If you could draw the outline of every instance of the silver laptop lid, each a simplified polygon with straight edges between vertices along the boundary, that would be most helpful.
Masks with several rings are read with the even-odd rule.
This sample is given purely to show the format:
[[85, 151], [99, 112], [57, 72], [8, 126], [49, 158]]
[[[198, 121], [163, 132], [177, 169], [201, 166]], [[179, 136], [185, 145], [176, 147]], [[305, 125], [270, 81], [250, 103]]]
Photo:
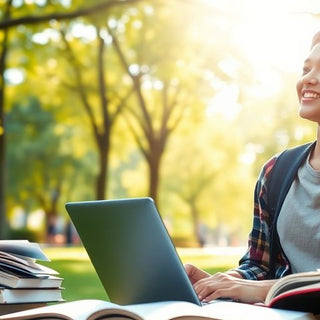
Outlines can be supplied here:
[[130, 199], [72, 202], [66, 203], [66, 208], [96, 271], [111, 301], [122, 305], [171, 300], [189, 301], [199, 305], [201, 304], [190, 282], [174, 246], [152, 199], [148, 198], [134, 198]]

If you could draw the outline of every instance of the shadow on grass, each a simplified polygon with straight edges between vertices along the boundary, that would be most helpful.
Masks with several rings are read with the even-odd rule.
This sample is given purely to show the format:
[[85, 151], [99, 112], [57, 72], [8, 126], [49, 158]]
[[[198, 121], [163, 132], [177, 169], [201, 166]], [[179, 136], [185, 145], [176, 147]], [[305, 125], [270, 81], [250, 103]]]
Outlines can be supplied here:
[[108, 300], [108, 297], [90, 261], [78, 260], [54, 260], [49, 263], [45, 265], [59, 272], [60, 276], [64, 278], [62, 285], [65, 289], [63, 292], [63, 298], [68, 301], [83, 299], [97, 299]]

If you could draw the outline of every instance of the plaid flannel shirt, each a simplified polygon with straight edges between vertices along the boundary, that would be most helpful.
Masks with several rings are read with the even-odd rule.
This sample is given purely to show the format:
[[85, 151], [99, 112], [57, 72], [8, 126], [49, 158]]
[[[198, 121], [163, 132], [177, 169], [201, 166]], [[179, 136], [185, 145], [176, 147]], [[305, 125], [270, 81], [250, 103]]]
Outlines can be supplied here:
[[[233, 270], [239, 271], [243, 278], [253, 280], [263, 280], [269, 278], [269, 262], [270, 252], [269, 248], [270, 244], [270, 226], [272, 222], [272, 219], [270, 219], [267, 205], [267, 185], [268, 177], [278, 156], [273, 156], [263, 167], [256, 183], [254, 194], [254, 211], [253, 226], [248, 238], [248, 249], [245, 255], [241, 259], [239, 263], [239, 267]], [[290, 264], [282, 250], [277, 257], [275, 274], [275, 278], [280, 278], [290, 273], [291, 273]]]

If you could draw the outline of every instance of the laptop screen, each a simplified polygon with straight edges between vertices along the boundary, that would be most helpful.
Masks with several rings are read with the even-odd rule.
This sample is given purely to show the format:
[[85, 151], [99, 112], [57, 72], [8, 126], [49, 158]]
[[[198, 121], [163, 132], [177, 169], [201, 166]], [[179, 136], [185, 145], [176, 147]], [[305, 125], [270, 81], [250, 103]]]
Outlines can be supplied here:
[[111, 301], [122, 305], [172, 300], [188, 301], [200, 305], [201, 304], [190, 282], [169, 235], [153, 201], [151, 198], [132, 198], [128, 199], [90, 201], [80, 202], [70, 202], [66, 204], [66, 208], [96, 271]]

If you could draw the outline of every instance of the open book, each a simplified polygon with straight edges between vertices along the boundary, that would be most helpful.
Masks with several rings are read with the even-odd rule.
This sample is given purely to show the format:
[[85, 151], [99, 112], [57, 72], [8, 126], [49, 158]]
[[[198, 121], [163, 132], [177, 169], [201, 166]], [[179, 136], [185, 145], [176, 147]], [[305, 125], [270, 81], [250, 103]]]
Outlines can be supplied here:
[[296, 273], [284, 277], [280, 279], [272, 286], [267, 295], [265, 302], [266, 305], [273, 308], [278, 308], [296, 310], [301, 310], [315, 313], [316, 314], [320, 314], [320, 271], [313, 271], [311, 272]]
[[313, 320], [317, 319], [313, 315], [309, 313], [287, 310], [283, 310], [233, 302], [217, 300], [205, 305], [201, 306], [188, 302], [168, 301], [122, 306], [107, 301], [95, 300], [78, 300], [80, 301], [67, 302], [10, 314], [4, 316], [0, 316], [0, 320], [20, 320], [43, 319], [78, 320], [101, 320], [105, 319], [122, 320], [189, 320], [211, 320], [216, 319], [238, 320], [244, 318], [247, 320], [280, 320], [284, 319], [299, 320]]

